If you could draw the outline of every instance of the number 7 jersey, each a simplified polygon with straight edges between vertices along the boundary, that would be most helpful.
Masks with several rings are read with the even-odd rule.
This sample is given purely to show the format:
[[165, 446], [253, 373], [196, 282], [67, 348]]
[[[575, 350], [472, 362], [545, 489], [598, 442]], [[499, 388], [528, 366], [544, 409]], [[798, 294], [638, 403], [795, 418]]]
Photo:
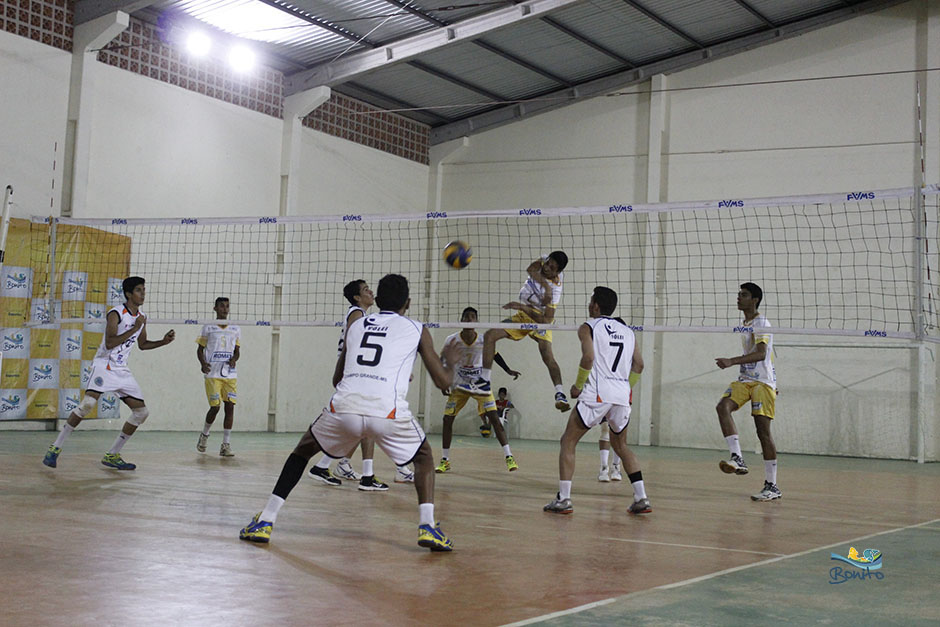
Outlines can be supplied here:
[[406, 398], [413, 366], [422, 332], [422, 325], [416, 321], [393, 312], [383, 311], [360, 318], [352, 323], [347, 330], [345, 344], [346, 355], [343, 375], [330, 401], [330, 409], [335, 413], [347, 413], [392, 419], [412, 417]]
[[631, 388], [629, 382], [635, 344], [635, 333], [619, 318], [599, 317], [590, 319], [584, 323], [590, 327], [593, 341], [594, 359], [589, 377], [579, 398], [591, 402], [606, 403], [629, 406]]

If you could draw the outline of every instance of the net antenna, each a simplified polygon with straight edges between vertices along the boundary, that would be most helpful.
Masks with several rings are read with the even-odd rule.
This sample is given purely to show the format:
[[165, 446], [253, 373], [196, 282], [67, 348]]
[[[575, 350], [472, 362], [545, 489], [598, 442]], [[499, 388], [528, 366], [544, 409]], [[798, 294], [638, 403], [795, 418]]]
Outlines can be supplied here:
[[[12, 204], [13, 190], [13, 186], [7, 185], [5, 189], [2, 210], [2, 222], [0, 222], [0, 280], [2, 280], [7, 238], [9, 229], [10, 216]], [[0, 351], [0, 368], [2, 368], [2, 351]]]

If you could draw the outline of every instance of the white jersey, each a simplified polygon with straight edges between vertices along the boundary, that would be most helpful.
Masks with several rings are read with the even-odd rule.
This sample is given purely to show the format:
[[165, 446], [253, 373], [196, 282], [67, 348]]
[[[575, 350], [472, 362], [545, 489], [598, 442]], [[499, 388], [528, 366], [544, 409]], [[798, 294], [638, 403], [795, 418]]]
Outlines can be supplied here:
[[551, 289], [551, 297], [548, 305], [543, 304], [546, 288], [539, 282], [528, 276], [519, 293], [519, 301], [524, 304], [531, 306], [543, 313], [547, 307], [557, 308], [561, 298], [562, 288], [563, 273], [561, 273], [553, 280], [549, 281], [549, 286]]
[[759, 315], [750, 321], [744, 320], [744, 326], [753, 328], [754, 331], [742, 335], [743, 354], [753, 353], [758, 343], [763, 343], [767, 345], [765, 357], [762, 361], [740, 365], [738, 380], [744, 382], [761, 382], [776, 390], [776, 378], [773, 356], [772, 333], [761, 333], [758, 329], [772, 326], [765, 316]]
[[208, 378], [237, 379], [236, 368], [227, 365], [234, 355], [235, 347], [240, 345], [240, 328], [236, 325], [227, 325], [209, 324], [202, 327], [197, 343], [205, 348], [204, 358], [210, 364], [210, 371], [204, 375]]
[[338, 343], [338, 348], [337, 357], [342, 353], [349, 324], [349, 317], [354, 311], [358, 311], [365, 315], [365, 310], [361, 307], [353, 305], [349, 307], [344, 318], [344, 321], [340, 336]]
[[467, 344], [462, 338], [460, 332], [447, 336], [442, 348], [442, 352], [450, 345], [456, 345], [459, 349], [457, 360], [453, 365], [455, 372], [453, 387], [472, 392], [476, 391], [473, 382], [481, 376], [483, 360], [483, 334], [476, 333], [476, 338], [471, 344]]
[[[95, 360], [104, 359], [108, 361], [107, 370], [129, 368], [128, 363], [130, 351], [144, 327], [144, 325], [122, 343], [109, 350], [106, 345], [107, 333], [103, 338], [95, 356]], [[136, 315], [131, 315], [125, 305], [114, 307], [108, 311], [106, 318], [114, 311], [120, 316], [117, 328], [117, 335], [122, 335], [133, 327], [139, 315], [144, 314], [140, 309]]]
[[590, 319], [585, 322], [591, 329], [594, 352], [594, 359], [590, 374], [579, 398], [591, 402], [629, 406], [631, 388], [629, 382], [629, 376], [631, 371], [635, 344], [635, 333], [620, 318], [600, 317]]
[[343, 375], [330, 401], [330, 410], [334, 412], [386, 418], [407, 419], [413, 418], [406, 399], [413, 365], [422, 333], [422, 324], [391, 311], [382, 311], [354, 321], [347, 330], [345, 348], [346, 354]]

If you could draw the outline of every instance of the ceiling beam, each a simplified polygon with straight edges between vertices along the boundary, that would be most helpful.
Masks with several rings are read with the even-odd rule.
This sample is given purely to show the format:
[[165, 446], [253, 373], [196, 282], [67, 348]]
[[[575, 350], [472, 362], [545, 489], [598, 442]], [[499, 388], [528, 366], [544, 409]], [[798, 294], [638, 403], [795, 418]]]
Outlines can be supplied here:
[[[341, 86], [336, 91], [340, 93], [344, 93], [344, 88], [358, 92], [368, 97], [371, 104], [389, 109], [409, 109], [414, 111], [409, 111], [395, 112], [400, 115], [416, 115], [425, 117], [434, 121], [433, 123], [449, 123], [454, 120], [451, 118], [447, 118], [433, 111], [422, 109], [411, 103], [394, 97], [374, 89], [364, 86], [353, 81], [348, 81]], [[361, 97], [355, 96], [350, 96], [357, 99], [361, 99]]]
[[74, 7], [74, 15], [73, 20], [75, 26], [88, 22], [108, 14], [118, 11], [122, 11], [129, 14], [149, 6], [157, 2], [157, 0], [76, 0]]
[[560, 85], [570, 87], [574, 84], [546, 70], [528, 62], [494, 45], [488, 43], [480, 39], [473, 41], [474, 44], [515, 64], [519, 65]]
[[679, 28], [666, 20], [656, 13], [646, 8], [634, 0], [621, 0], [636, 10], [678, 36], [699, 48], [704, 48], [703, 44], [689, 34]]
[[416, 68], [437, 77], [454, 84], [462, 88], [478, 94], [497, 102], [501, 102], [508, 99], [506, 96], [493, 92], [441, 70], [435, 68], [419, 61], [412, 61], [407, 64]]
[[632, 68], [636, 65], [628, 59], [566, 26], [553, 18], [546, 16], [540, 20], [568, 36], [619, 62], [626, 68]]
[[409, 60], [419, 55], [456, 43], [472, 41], [496, 29], [516, 24], [526, 20], [537, 19], [553, 11], [576, 4], [583, 0], [528, 0], [519, 4], [489, 12], [485, 14], [384, 45], [373, 50], [356, 53], [332, 63], [326, 64], [285, 77], [286, 95], [318, 85], [334, 86], [351, 79], [362, 73]]
[[528, 101], [484, 112], [445, 126], [433, 128], [431, 132], [431, 145], [435, 145], [495, 128], [540, 113], [567, 106], [591, 97], [599, 96], [644, 82], [656, 74], [669, 74], [696, 66], [714, 59], [725, 57], [846, 21], [863, 14], [873, 13], [909, 0], [867, 0], [851, 6], [830, 11], [769, 29], [661, 60], [584, 83], [571, 88], [543, 94]]
[[776, 28], [777, 25], [751, 5], [745, 0], [734, 0], [737, 4], [764, 23], [765, 26], [772, 28]]

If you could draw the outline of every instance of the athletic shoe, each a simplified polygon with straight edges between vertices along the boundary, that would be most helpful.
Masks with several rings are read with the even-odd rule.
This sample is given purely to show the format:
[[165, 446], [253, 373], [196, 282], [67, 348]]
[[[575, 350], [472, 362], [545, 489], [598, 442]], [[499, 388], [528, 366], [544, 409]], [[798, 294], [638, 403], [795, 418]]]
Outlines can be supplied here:
[[563, 514], [569, 514], [573, 512], [573, 507], [571, 498], [561, 499], [559, 494], [556, 494], [556, 498], [543, 507], [543, 511], [552, 513]]
[[748, 469], [742, 457], [736, 454], [732, 454], [730, 460], [731, 461], [722, 460], [719, 462], [719, 466], [722, 471], [728, 474], [732, 474], [744, 475], [748, 473]]
[[230, 443], [222, 443], [220, 449], [219, 455], [223, 457], [232, 457], [236, 455], [232, 452]]
[[778, 499], [782, 497], [782, 494], [776, 484], [769, 482], [765, 480], [763, 490], [759, 493], [751, 496], [752, 501], [768, 501]]
[[373, 474], [368, 476], [362, 476], [359, 484], [358, 489], [362, 491], [389, 491], [389, 486], [380, 481]]
[[445, 458], [442, 458], [439, 464], [435, 469], [435, 473], [445, 473], [451, 471], [451, 464], [449, 460]]
[[602, 465], [599, 472], [598, 477], [598, 482], [610, 482], [609, 471], [608, 466]]
[[396, 483], [414, 483], [414, 475], [413, 471], [406, 466], [402, 467], [397, 467], [396, 474], [394, 481]]
[[344, 479], [356, 481], [360, 480], [363, 476], [360, 474], [355, 472], [348, 459], [343, 459], [336, 465], [336, 475]]
[[566, 412], [570, 410], [570, 405], [568, 402], [566, 395], [562, 392], [556, 392], [555, 397], [555, 408], [563, 412]]
[[440, 522], [433, 527], [427, 524], [419, 525], [418, 530], [418, 545], [422, 547], [428, 548], [433, 552], [444, 552], [453, 550], [453, 543], [443, 532], [440, 527]]
[[508, 471], [514, 471], [518, 469], [518, 466], [512, 455], [508, 455], [505, 459]]
[[480, 425], [479, 429], [482, 437], [486, 438], [490, 437], [491, 433], [491, 428], [487, 425]]
[[137, 467], [135, 464], [124, 461], [119, 453], [106, 453], [101, 461], [102, 464], [108, 467], [120, 470], [133, 470]]
[[628, 512], [632, 514], [640, 514], [649, 513], [652, 511], [649, 499], [648, 498], [644, 498], [634, 502], [628, 509]]
[[205, 434], [200, 433], [197, 443], [196, 448], [197, 452], [206, 452], [207, 448], [207, 443], [209, 436]]
[[610, 481], [622, 481], [622, 475], [621, 466], [618, 462], [611, 465], [610, 474]]
[[471, 383], [473, 390], [479, 393], [485, 393], [491, 391], [491, 383], [484, 378], [480, 377]]
[[43, 464], [49, 467], [53, 468], [57, 468], [57, 459], [62, 449], [51, 444], [42, 461]]
[[260, 516], [260, 512], [253, 517], [250, 523], [240, 530], [239, 539], [260, 543], [268, 543], [273, 529], [273, 523], [259, 520]]
[[329, 468], [321, 468], [314, 466], [310, 468], [309, 473], [313, 478], [330, 486], [340, 486], [343, 482], [334, 476], [332, 474]]

